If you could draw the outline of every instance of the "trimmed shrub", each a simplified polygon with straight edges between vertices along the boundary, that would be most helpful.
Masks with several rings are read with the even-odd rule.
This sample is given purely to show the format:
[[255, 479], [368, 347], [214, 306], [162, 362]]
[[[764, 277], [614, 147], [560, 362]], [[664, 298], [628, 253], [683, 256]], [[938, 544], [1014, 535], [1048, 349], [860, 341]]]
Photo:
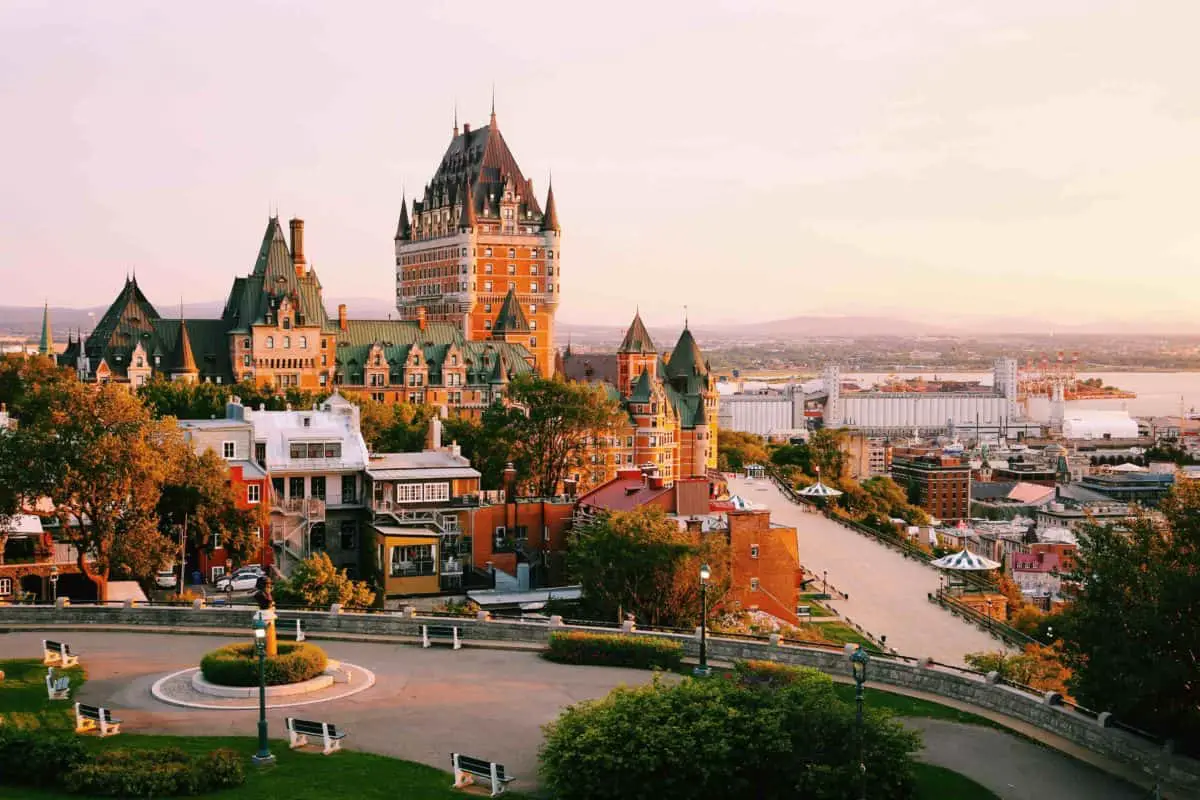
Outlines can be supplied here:
[[5, 725], [0, 727], [0, 784], [38, 786], [53, 786], [69, 771], [86, 762], [88, 757], [84, 742], [78, 737], [36, 729], [21, 729]]
[[64, 776], [63, 784], [70, 792], [92, 796], [141, 797], [192, 795], [241, 785], [246, 777], [239, 755], [230, 750], [218, 750], [201, 757], [194, 757], [177, 748], [169, 748], [146, 750], [117, 749], [98, 754], [91, 762], [77, 767]]
[[[266, 684], [272, 686], [296, 683], [314, 678], [325, 671], [328, 659], [322, 649], [313, 644], [278, 642], [278, 656], [267, 657], [265, 664]], [[253, 642], [226, 646], [210, 652], [202, 658], [200, 667], [204, 678], [214, 684], [245, 687], [258, 685], [258, 659]]]
[[797, 667], [766, 660], [740, 660], [735, 662], [733, 676], [743, 686], [788, 686], [814, 679], [814, 675], [824, 679], [823, 673], [807, 668]]
[[[860, 776], [854, 707], [838, 699], [831, 679], [813, 670], [799, 670], [792, 684], [766, 687], [744, 685], [734, 679], [684, 679], [674, 686], [657, 679], [651, 685], [617, 689], [600, 701], [587, 701], [570, 707], [547, 727], [540, 756], [542, 784], [548, 795], [561, 800], [692, 800], [698, 797], [755, 798], [759, 800], [840, 800], [857, 795]], [[919, 748], [919, 735], [905, 729], [885, 712], [868, 708], [864, 718], [864, 762], [872, 797], [912, 800], [915, 790], [913, 753]]]
[[646, 669], [678, 670], [682, 664], [683, 648], [681, 643], [664, 638], [617, 634], [602, 634], [581, 632], [551, 633], [546, 659], [560, 663], [586, 665], [619, 666]]

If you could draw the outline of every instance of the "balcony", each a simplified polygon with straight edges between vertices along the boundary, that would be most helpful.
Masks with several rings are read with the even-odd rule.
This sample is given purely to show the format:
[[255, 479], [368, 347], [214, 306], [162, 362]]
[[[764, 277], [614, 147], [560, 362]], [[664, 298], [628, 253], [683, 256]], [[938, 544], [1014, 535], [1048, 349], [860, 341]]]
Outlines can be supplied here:
[[460, 530], [458, 516], [451, 514], [445, 514], [433, 509], [414, 509], [404, 504], [380, 500], [372, 503], [371, 508], [375, 514], [384, 516], [401, 527], [433, 527], [443, 534], [457, 534]]
[[325, 518], [326, 504], [323, 500], [315, 498], [278, 498], [272, 495], [271, 502], [272, 510], [288, 516], [296, 515], [311, 521], [323, 521]]
[[319, 500], [323, 500], [327, 508], [339, 506], [362, 506], [362, 501], [361, 496], [354, 492], [345, 493], [337, 491], [326, 492], [323, 497], [314, 496], [313, 499]]
[[390, 567], [389, 576], [395, 578], [407, 578], [428, 576], [432, 576], [436, 574], [435, 567], [435, 562], [430, 560], [426, 561], [413, 561], [391, 562]]

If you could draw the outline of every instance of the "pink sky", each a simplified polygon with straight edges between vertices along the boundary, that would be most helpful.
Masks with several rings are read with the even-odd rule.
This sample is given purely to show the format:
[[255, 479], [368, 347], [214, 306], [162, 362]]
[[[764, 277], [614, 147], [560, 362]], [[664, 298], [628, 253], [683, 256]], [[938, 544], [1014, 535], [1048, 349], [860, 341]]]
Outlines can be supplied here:
[[331, 298], [393, 294], [392, 240], [403, 186], [411, 192], [428, 180], [449, 140], [455, 101], [462, 121], [485, 125], [493, 81], [500, 124], [523, 169], [542, 193], [551, 169], [564, 233], [563, 319], [624, 324], [636, 303], [651, 323], [676, 322], [686, 302], [693, 317], [714, 321], [836, 313], [1028, 315], [1069, 320], [1192, 318], [1200, 250], [1200, 90], [1195, 82], [1200, 5], [1192, 0], [989, 0], [818, 2], [522, 3], [114, 2], [6, 2], [0, 13], [0, 304], [91, 305], [111, 301], [129, 267], [158, 304], [223, 298], [233, 277], [249, 271], [270, 208], [306, 219], [307, 251]]

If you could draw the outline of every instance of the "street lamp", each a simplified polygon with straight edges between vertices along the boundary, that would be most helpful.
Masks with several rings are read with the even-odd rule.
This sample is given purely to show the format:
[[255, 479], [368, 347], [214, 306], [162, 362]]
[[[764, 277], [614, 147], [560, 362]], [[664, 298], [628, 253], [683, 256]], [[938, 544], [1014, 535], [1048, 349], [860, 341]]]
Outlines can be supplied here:
[[860, 800], [866, 800], [866, 768], [863, 755], [864, 747], [863, 715], [864, 699], [864, 686], [866, 679], [869, 654], [860, 644], [850, 658], [853, 677], [856, 688], [855, 698], [856, 704], [856, 724], [857, 728], [859, 769], [860, 773]]
[[993, 620], [992, 611], [992, 607], [993, 601], [989, 596], [986, 600], [987, 616], [987, 626], [991, 629]]
[[57, 605], [57, 583], [59, 579], [59, 570], [57, 565], [52, 565], [49, 572], [49, 580], [51, 584], [53, 601]]
[[253, 625], [255, 649], [259, 663], [259, 709], [258, 732], [258, 753], [252, 757], [252, 762], [259, 767], [266, 767], [274, 764], [275, 758], [270, 752], [268, 748], [265, 696], [265, 663], [267, 628], [266, 622], [260, 612], [254, 616]]
[[821, 593], [828, 595], [827, 570], [823, 570], [823, 592]]
[[699, 572], [702, 609], [700, 632], [699, 664], [694, 668], [693, 673], [695, 677], [705, 677], [709, 675], [711, 670], [707, 664], [706, 641], [706, 619], [707, 615], [706, 588], [707, 582], [711, 576], [708, 564], [702, 564]]

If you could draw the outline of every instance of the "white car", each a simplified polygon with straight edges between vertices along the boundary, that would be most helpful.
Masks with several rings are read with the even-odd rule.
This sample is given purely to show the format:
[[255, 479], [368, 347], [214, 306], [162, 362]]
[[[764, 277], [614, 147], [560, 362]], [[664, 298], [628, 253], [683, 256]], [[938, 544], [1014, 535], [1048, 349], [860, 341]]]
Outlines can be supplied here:
[[216, 581], [216, 589], [221, 592], [236, 591], [252, 591], [256, 588], [258, 579], [265, 576], [265, 570], [260, 566], [254, 565], [240, 568], [229, 575], [223, 576]]
[[177, 576], [173, 569], [159, 570], [156, 574], [155, 582], [158, 587], [168, 589], [175, 588], [177, 583]]

